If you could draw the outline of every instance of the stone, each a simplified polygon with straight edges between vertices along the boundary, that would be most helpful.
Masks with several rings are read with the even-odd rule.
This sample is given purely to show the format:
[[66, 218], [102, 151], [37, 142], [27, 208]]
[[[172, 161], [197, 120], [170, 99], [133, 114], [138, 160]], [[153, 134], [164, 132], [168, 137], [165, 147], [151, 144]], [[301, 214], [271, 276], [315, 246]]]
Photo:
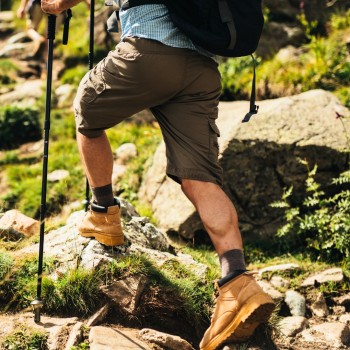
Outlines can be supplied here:
[[125, 165], [117, 164], [115, 161], [113, 165], [112, 178], [112, 183], [115, 184], [122, 178], [125, 173], [127, 169], [127, 168]]
[[305, 316], [306, 306], [306, 301], [305, 297], [298, 292], [293, 290], [288, 290], [285, 295], [285, 299], [284, 299], [289, 308], [290, 312], [292, 316]]
[[100, 326], [96, 326], [91, 328], [89, 335], [90, 350], [151, 350], [151, 348], [144, 342], [138, 339], [136, 333], [125, 329], [112, 328]]
[[13, 236], [16, 238], [23, 236], [29, 237], [35, 234], [39, 234], [40, 222], [29, 217], [23, 214], [19, 210], [13, 209], [8, 211], [1, 217], [0, 222], [0, 236], [7, 236], [5, 235]]
[[[321, 90], [312, 90], [298, 95], [261, 101], [258, 115], [253, 117], [250, 123], [240, 123], [247, 110], [247, 102], [240, 101], [232, 102], [220, 102], [217, 124], [221, 132], [219, 143], [220, 154], [219, 161], [224, 171], [224, 189], [235, 205], [240, 219], [240, 227], [246, 242], [271, 238], [284, 221], [280, 211], [270, 206], [272, 202], [280, 200], [285, 187], [293, 186], [292, 200], [306, 197], [304, 182], [307, 177], [307, 168], [298, 161], [303, 158], [309, 162], [309, 166], [318, 165], [316, 180], [321, 184], [328, 184], [331, 179], [347, 169], [346, 155], [341, 151], [347, 147], [343, 126], [336, 117], [336, 112], [348, 117], [349, 112], [332, 93]], [[165, 146], [162, 141], [155, 153], [152, 164], [144, 177], [138, 196], [150, 204], [159, 228], [164, 232], [176, 232], [187, 239], [192, 239], [205, 231], [200, 219], [194, 207], [182, 192], [179, 185], [167, 177], [165, 173], [166, 163]], [[350, 125], [350, 119], [344, 119], [347, 129]]]
[[290, 284], [290, 282], [289, 281], [285, 279], [280, 276], [277, 276], [275, 275], [271, 277], [270, 282], [273, 286], [277, 288], [281, 288], [285, 289], [289, 288]]
[[343, 323], [348, 324], [350, 325], [350, 313], [346, 313], [344, 314], [339, 316], [339, 322]]
[[89, 327], [95, 326], [100, 323], [103, 322], [107, 315], [110, 309], [110, 305], [111, 304], [107, 303], [102, 307], [90, 317], [89, 318], [86, 323], [86, 326]]
[[336, 303], [342, 306], [349, 307], [350, 307], [350, 293], [346, 294], [340, 297], [334, 298], [335, 303]]
[[273, 300], [277, 302], [281, 301], [283, 298], [283, 296], [281, 292], [280, 292], [276, 289], [268, 282], [264, 280], [260, 280], [262, 281], [257, 281], [260, 286], [266, 293], [270, 295]]
[[315, 282], [321, 284], [329, 282], [333, 282], [338, 283], [342, 282], [344, 278], [344, 276], [343, 272], [341, 268], [331, 268], [316, 274], [312, 275], [302, 282], [301, 286], [303, 287], [314, 286]]
[[270, 266], [260, 269], [258, 272], [261, 277], [264, 273], [273, 272], [288, 272], [298, 270], [300, 270], [300, 266], [298, 264], [292, 263], [288, 263], [290, 264], [282, 264]]
[[317, 297], [314, 303], [312, 303], [311, 308], [310, 306], [312, 312], [315, 316], [322, 317], [322, 318], [328, 316], [329, 313], [325, 298], [324, 297], [322, 292], [320, 292], [317, 296]]
[[350, 337], [350, 333], [349, 326], [346, 324], [338, 322], [327, 322], [325, 323], [319, 324], [312, 326], [308, 329], [304, 330], [301, 334], [302, 340], [313, 345], [316, 349], [318, 344], [329, 346], [330, 349], [338, 349], [343, 348], [344, 345], [349, 345]]
[[115, 153], [116, 154], [116, 158], [117, 164], [125, 165], [128, 161], [137, 156], [137, 149], [135, 144], [131, 143], [125, 143], [118, 147]]
[[35, 100], [39, 99], [42, 95], [42, 91], [43, 81], [39, 79], [33, 80], [26, 81], [21, 84], [16, 85], [15, 90], [0, 96], [0, 104], [4, 104], [9, 105], [13, 103], [19, 104], [18, 103], [24, 100], [28, 101]]
[[281, 319], [278, 323], [278, 328], [283, 335], [287, 337], [293, 337], [300, 332], [305, 329], [308, 324], [308, 322], [306, 318], [302, 316], [288, 316], [290, 317], [285, 317]]
[[163, 348], [170, 350], [195, 350], [187, 341], [183, 339], [178, 336], [168, 334], [151, 329], [145, 329], [140, 330], [140, 338], [148, 342], [157, 344]]
[[65, 350], [71, 350], [72, 347], [78, 344], [82, 341], [83, 337], [82, 333], [82, 329], [83, 323], [79, 321], [74, 325], [70, 331], [68, 339], [65, 345]]
[[140, 298], [145, 288], [149, 281], [147, 277], [143, 275], [139, 275], [135, 276], [131, 276], [123, 280], [115, 281], [107, 286], [102, 286], [101, 291], [114, 303], [118, 306], [119, 310], [130, 314], [134, 314], [139, 304]]
[[57, 107], [60, 108], [66, 107], [70, 107], [72, 98], [76, 92], [74, 87], [70, 84], [62, 84], [57, 87], [54, 91], [55, 95], [57, 99]]
[[69, 177], [69, 171], [63, 169], [59, 169], [49, 173], [47, 176], [47, 180], [50, 182], [58, 182], [68, 177]]

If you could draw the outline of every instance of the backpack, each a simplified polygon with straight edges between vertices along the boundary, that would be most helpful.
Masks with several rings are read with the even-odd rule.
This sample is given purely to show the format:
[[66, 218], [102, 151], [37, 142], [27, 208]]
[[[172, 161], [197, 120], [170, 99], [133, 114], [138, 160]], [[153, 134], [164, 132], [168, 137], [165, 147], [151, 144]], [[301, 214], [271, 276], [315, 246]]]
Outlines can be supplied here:
[[[170, 16], [175, 25], [191, 39], [193, 43], [216, 55], [227, 57], [239, 57], [253, 54], [257, 48], [262, 31], [264, 22], [262, 10], [261, 0], [120, 0], [121, 8], [124, 9], [147, 4], [164, 4], [168, 7]], [[255, 104], [255, 61], [253, 55], [254, 72], [250, 102], [250, 111], [245, 117], [242, 122], [247, 122], [253, 114], [257, 114], [258, 108]]]

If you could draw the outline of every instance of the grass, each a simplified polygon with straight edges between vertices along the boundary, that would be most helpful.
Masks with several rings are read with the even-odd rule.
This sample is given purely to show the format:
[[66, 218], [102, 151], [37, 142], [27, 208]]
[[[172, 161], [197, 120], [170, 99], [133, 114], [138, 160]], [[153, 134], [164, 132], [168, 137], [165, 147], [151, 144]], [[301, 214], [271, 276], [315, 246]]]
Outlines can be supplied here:
[[36, 330], [38, 329], [31, 328], [23, 324], [19, 324], [14, 331], [7, 335], [5, 337], [3, 341], [0, 345], [0, 349], [5, 350], [48, 350], [48, 346], [47, 342], [48, 338], [48, 335], [42, 331]]

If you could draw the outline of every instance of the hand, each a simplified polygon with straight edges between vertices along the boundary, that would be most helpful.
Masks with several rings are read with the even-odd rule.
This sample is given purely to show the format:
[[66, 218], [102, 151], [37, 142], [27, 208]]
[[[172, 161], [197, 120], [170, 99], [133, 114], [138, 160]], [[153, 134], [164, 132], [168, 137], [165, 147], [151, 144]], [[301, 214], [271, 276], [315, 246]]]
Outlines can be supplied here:
[[17, 11], [17, 16], [18, 18], [23, 19], [25, 14], [25, 8], [22, 6], [20, 6]]

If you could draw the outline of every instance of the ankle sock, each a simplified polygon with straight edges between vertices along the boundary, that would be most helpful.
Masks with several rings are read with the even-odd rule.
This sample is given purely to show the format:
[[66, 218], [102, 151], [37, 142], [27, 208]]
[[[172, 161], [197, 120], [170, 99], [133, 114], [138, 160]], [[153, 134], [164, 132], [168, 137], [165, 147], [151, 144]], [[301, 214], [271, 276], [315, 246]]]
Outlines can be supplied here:
[[244, 259], [243, 250], [238, 249], [235, 249], [224, 252], [219, 258], [222, 274], [222, 278], [218, 282], [219, 286], [222, 285], [246, 271], [246, 267]]
[[112, 187], [112, 183], [107, 185], [99, 187], [91, 187], [92, 195], [93, 195], [93, 199], [96, 203], [96, 204], [100, 206], [107, 207], [115, 205]]

